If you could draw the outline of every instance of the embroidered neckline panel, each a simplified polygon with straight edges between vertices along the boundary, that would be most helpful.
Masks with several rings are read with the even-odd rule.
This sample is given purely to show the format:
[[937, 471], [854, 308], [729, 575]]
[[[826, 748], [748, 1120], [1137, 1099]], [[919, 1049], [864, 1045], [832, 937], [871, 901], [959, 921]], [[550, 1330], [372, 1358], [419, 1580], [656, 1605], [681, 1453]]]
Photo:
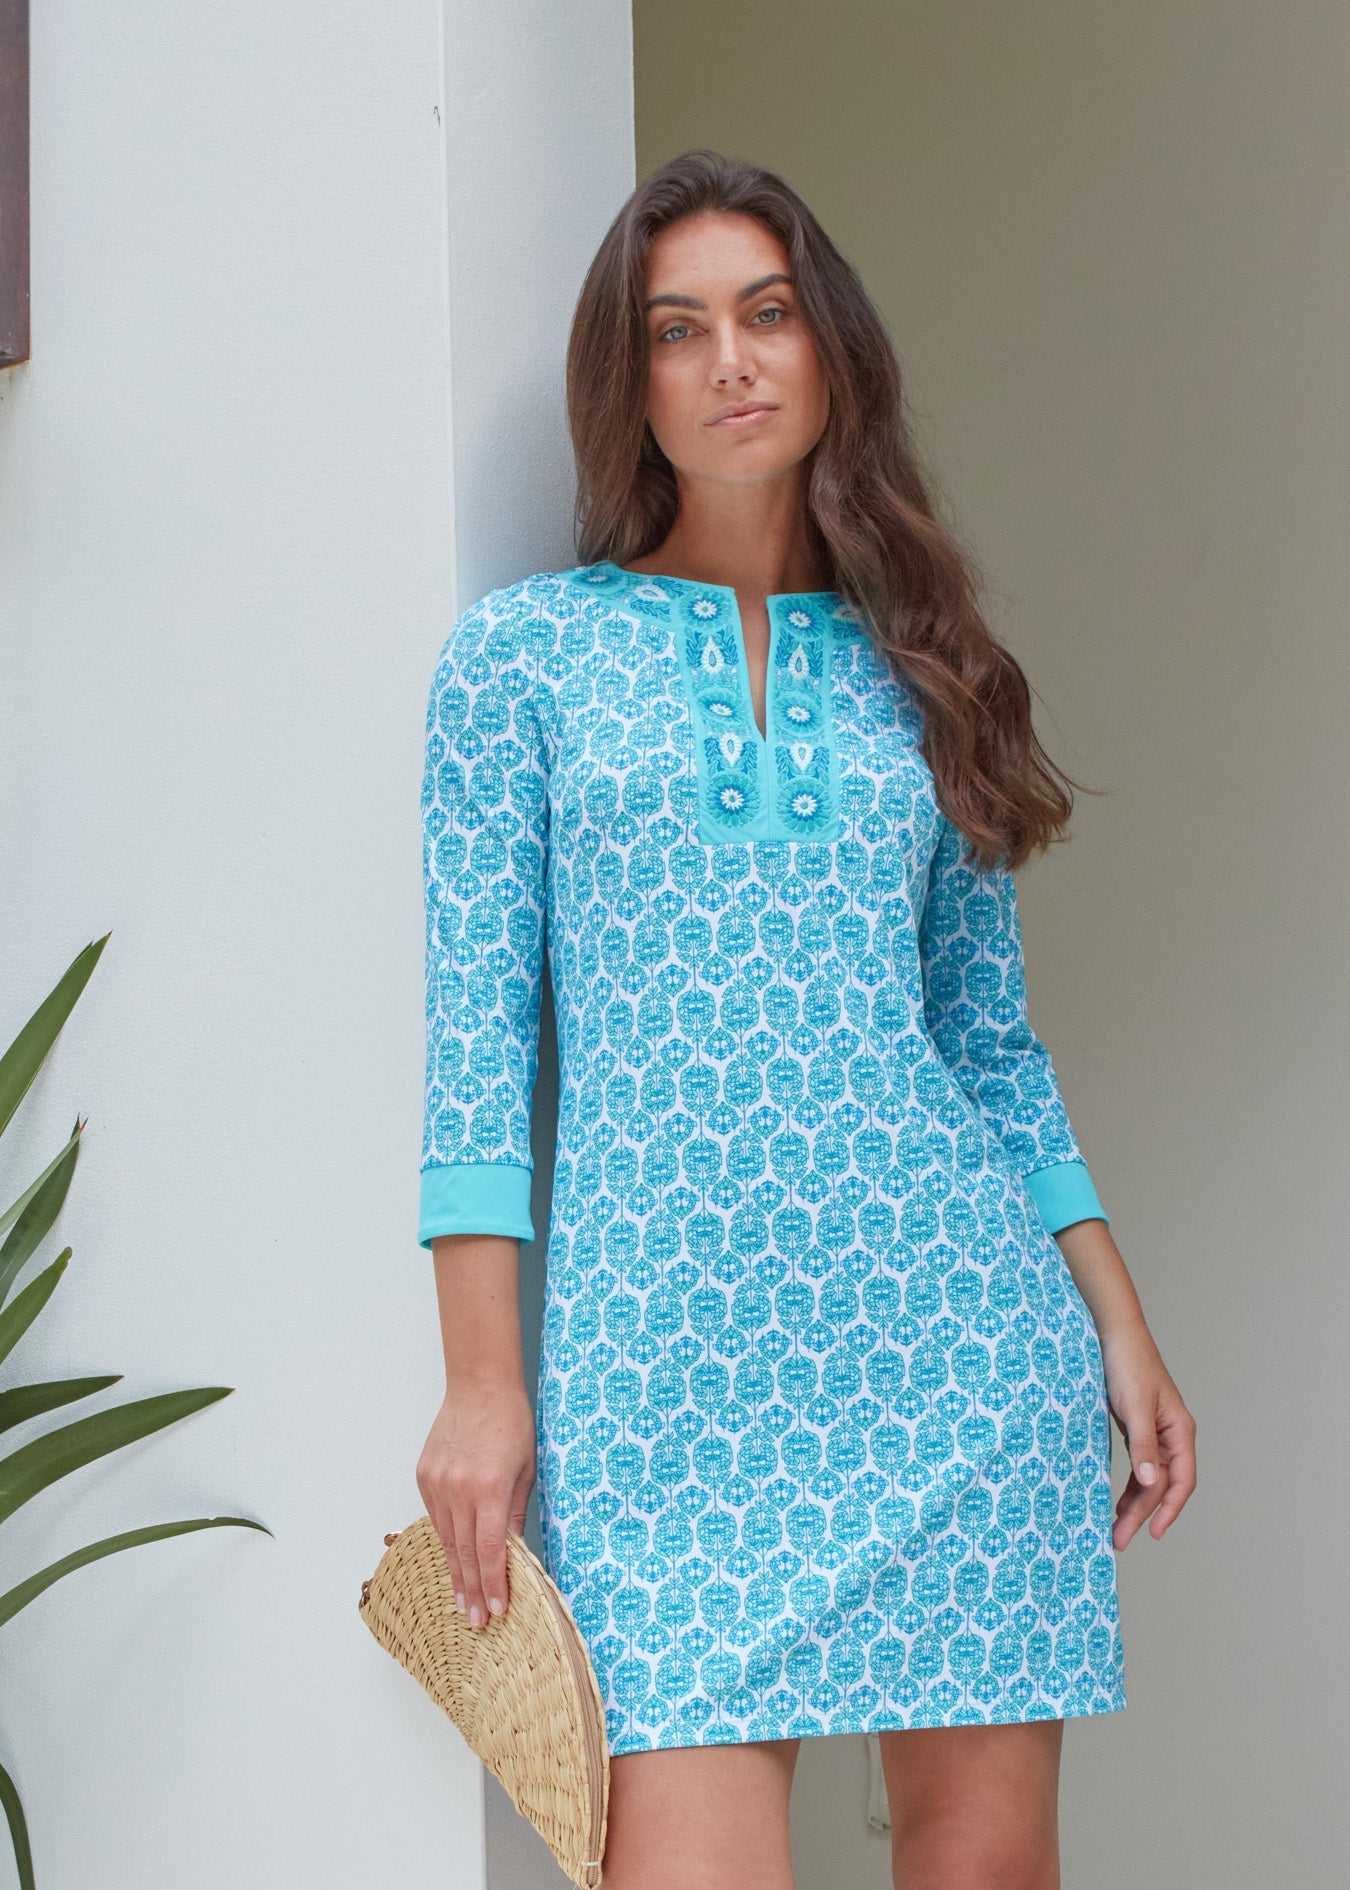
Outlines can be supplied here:
[[668, 619], [692, 722], [698, 794], [698, 836], [710, 845], [753, 840], [819, 842], [838, 840], [840, 830], [839, 760], [830, 705], [830, 668], [836, 635], [857, 630], [858, 616], [838, 591], [771, 594], [766, 600], [770, 623], [763, 736], [755, 719], [739, 608], [733, 587], [668, 576], [636, 573], [606, 559], [566, 574], [596, 594], [609, 594], [644, 617]]

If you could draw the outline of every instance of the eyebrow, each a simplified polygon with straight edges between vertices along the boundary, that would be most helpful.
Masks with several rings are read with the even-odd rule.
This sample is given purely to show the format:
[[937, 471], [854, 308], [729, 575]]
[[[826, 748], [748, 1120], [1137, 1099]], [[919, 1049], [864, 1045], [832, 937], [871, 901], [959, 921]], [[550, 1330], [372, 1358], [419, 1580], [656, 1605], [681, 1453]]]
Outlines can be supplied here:
[[[707, 305], [702, 299], [671, 292], [651, 296], [644, 304], [644, 312], [658, 306], [667, 306], [705, 310]], [[744, 303], [765, 288], [776, 283], [782, 283], [792, 286], [790, 276], [776, 271], [756, 279], [739, 291], [735, 299], [738, 304]]]

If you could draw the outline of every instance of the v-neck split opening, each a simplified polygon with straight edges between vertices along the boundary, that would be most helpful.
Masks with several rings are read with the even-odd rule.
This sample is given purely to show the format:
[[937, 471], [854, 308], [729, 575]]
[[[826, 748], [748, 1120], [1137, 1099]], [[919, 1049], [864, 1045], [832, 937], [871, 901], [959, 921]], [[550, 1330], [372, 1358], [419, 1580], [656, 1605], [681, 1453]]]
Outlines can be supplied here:
[[[842, 594], [833, 590], [767, 593], [765, 601], [769, 622], [769, 639], [765, 678], [765, 729], [761, 730], [753, 715], [753, 692], [749, 668], [743, 618], [734, 586], [712, 583], [660, 574], [640, 572], [615, 564], [611, 567], [624, 576], [637, 579], [653, 578], [660, 583], [720, 592], [728, 596], [732, 606], [741, 672], [758, 738], [766, 748], [772, 747], [772, 691], [770, 687], [773, 671], [778, 620], [772, 605], [799, 599], [813, 601], [829, 606], [842, 602]], [[608, 567], [612, 561], [603, 561]]]
[[857, 617], [838, 590], [773, 593], [766, 597], [770, 633], [765, 678], [765, 728], [755, 718], [743, 622], [734, 586], [635, 571], [606, 560], [566, 573], [589, 590], [612, 592], [616, 602], [648, 619], [665, 619], [671, 627], [675, 656], [691, 719], [699, 797], [698, 834], [708, 845], [751, 841], [825, 841], [838, 839], [840, 818], [838, 754], [830, 698], [830, 661], [836, 634], [857, 627]]

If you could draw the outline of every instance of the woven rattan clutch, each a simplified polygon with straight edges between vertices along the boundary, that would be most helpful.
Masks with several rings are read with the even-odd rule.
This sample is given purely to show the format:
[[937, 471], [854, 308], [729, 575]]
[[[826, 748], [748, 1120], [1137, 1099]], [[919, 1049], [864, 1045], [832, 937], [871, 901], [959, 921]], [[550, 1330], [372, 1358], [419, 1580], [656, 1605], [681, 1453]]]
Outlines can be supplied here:
[[521, 1536], [507, 1533], [508, 1607], [476, 1629], [456, 1607], [444, 1549], [428, 1515], [403, 1530], [386, 1536], [386, 1552], [362, 1590], [359, 1611], [373, 1635], [424, 1687], [542, 1835], [568, 1877], [584, 1890], [599, 1886], [607, 1819], [609, 1760], [603, 1703], [589, 1654], [561, 1591]]

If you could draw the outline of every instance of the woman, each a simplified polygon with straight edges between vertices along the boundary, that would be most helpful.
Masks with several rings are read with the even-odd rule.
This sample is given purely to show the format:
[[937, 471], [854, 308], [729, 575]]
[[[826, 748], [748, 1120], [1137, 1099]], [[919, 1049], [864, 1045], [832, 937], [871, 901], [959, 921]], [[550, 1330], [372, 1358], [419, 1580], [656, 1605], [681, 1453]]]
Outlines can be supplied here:
[[[1150, 1335], [1026, 1006], [1013, 870], [1066, 826], [1072, 786], [1034, 736], [1025, 676], [980, 618], [969, 568], [935, 515], [908, 436], [896, 359], [864, 288], [800, 199], [774, 174], [694, 150], [645, 180], [605, 235], [576, 308], [567, 369], [582, 562], [490, 592], [450, 632], [432, 683], [423, 800], [428, 923], [428, 1065], [420, 1240], [434, 1255], [448, 1384], [417, 1477], [470, 1623], [507, 1605], [503, 1536], [521, 1530], [537, 1467], [545, 1561], [571, 1605], [602, 1685], [612, 1760], [605, 1886], [789, 1888], [788, 1796], [801, 1737], [877, 1731], [890, 1795], [897, 1884], [1057, 1886], [1056, 1802], [1063, 1719], [1125, 1707], [1114, 1555], [1144, 1523], [1160, 1539], [1194, 1488], [1193, 1423]], [[561, 1086], [537, 1420], [524, 1382], [516, 1289], [519, 1239], [532, 1239], [530, 1125], [546, 935], [558, 1023]], [[1111, 1519], [1110, 1415], [1128, 1440], [1131, 1474]]]

